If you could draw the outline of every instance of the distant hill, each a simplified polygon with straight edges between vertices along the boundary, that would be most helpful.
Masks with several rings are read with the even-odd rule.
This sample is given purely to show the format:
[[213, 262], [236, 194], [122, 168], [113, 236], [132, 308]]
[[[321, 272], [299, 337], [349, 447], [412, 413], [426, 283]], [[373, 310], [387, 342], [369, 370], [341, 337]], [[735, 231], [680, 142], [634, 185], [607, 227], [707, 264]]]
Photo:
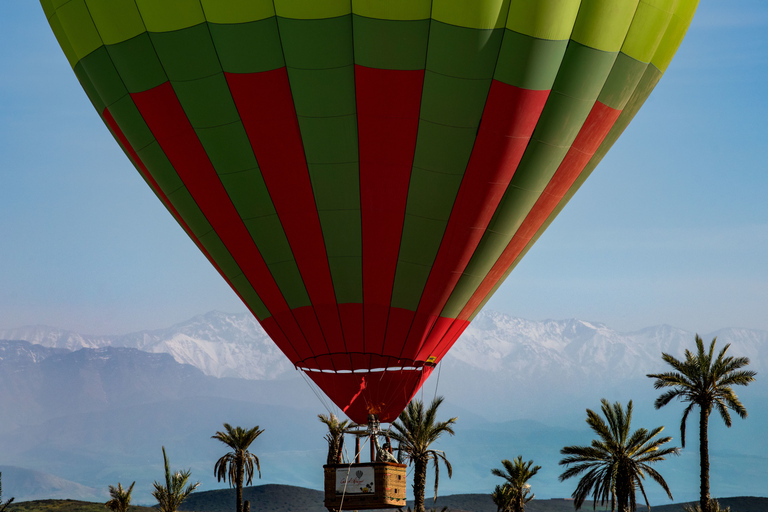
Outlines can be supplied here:
[[[8, 509], [8, 512], [105, 512], [106, 509], [103, 502], [91, 502], [65, 499], [57, 500], [52, 499], [50, 500], [44, 500], [30, 501], [18, 503], [14, 502]], [[157, 512], [158, 509], [154, 508], [138, 506], [130, 506], [127, 512]]]
[[[323, 506], [323, 492], [295, 486], [269, 484], [244, 488], [243, 499], [251, 502], [251, 512], [328, 512]], [[496, 507], [488, 494], [459, 494], [438, 497], [436, 504], [428, 497], [426, 504], [427, 510], [434, 509], [440, 511], [446, 506], [450, 512], [496, 512]], [[180, 507], [180, 511], [201, 512], [233, 512], [235, 495], [234, 488], [193, 493]], [[103, 502], [91, 502], [71, 500], [39, 500], [12, 504], [7, 512], [105, 512]], [[734, 497], [718, 499], [722, 507], [730, 506], [733, 512], [765, 512], [768, 508], [768, 498], [750, 497]], [[574, 512], [573, 501], [564, 499], [534, 500], [526, 505], [526, 512]], [[682, 512], [684, 503], [651, 507], [654, 512]], [[128, 512], [157, 512], [157, 508], [131, 506]], [[593, 510], [591, 501], [586, 501], [582, 507], [585, 512]], [[596, 506], [597, 511], [609, 510], [609, 507]], [[648, 510], [643, 506], [639, 506], [637, 511]], [[408, 506], [412, 508], [414, 504], [409, 501]]]
[[4, 499], [14, 498], [16, 502], [40, 499], [75, 499], [88, 500], [106, 498], [107, 494], [106, 490], [99, 490], [76, 483], [47, 473], [14, 466], [4, 466], [0, 467], [4, 494]]

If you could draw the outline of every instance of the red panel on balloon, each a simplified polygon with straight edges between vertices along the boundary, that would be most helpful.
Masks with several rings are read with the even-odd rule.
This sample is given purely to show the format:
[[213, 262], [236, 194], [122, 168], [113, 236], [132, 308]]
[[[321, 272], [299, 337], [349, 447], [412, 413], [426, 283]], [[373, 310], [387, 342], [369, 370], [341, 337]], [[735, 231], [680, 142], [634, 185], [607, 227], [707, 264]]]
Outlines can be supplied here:
[[401, 237], [412, 164], [414, 155], [424, 74], [423, 70], [412, 71], [376, 69], [356, 65], [355, 73], [358, 122], [363, 258], [363, 298], [365, 305], [365, 347], [367, 352], [382, 353], [387, 325], [387, 315], [390, 302]]

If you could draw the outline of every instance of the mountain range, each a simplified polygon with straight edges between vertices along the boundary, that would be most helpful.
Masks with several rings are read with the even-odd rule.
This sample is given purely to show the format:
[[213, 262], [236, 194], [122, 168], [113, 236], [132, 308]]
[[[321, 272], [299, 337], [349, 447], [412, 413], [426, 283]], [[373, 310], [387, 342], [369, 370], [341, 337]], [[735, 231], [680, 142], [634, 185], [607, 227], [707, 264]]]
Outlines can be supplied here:
[[[225, 422], [245, 426], [260, 425], [266, 431], [255, 444], [264, 472], [263, 483], [288, 484], [320, 489], [324, 456], [323, 427], [316, 419], [324, 404], [250, 316], [211, 312], [170, 328], [115, 336], [91, 336], [39, 326], [0, 331], [0, 372], [0, 464], [48, 472], [91, 489], [99, 500], [108, 484], [138, 482], [135, 494], [138, 503], [152, 503], [148, 493], [152, 481], [162, 475], [161, 445], [166, 447], [173, 467], [190, 468], [206, 490], [224, 486], [212, 477], [213, 464], [225, 448], [209, 438]], [[679, 439], [680, 406], [654, 411], [652, 403], [657, 394], [646, 374], [666, 370], [659, 356], [665, 351], [681, 358], [684, 348], [693, 346], [694, 333], [663, 325], [625, 334], [598, 323], [575, 320], [534, 322], [490, 312], [479, 315], [452, 349], [418, 396], [428, 402], [436, 393], [447, 397], [440, 414], [459, 417], [456, 436], [439, 441], [454, 465], [454, 479], [440, 481], [441, 493], [491, 492], [496, 482], [489, 469], [520, 454], [543, 466], [533, 485], [538, 497], [566, 497], [572, 490], [570, 483], [558, 483], [559, 448], [568, 444], [587, 444], [592, 437], [584, 422], [586, 408], [598, 409], [600, 397], [615, 401], [635, 400], [634, 425], [650, 427], [667, 424], [669, 434]], [[759, 376], [755, 385], [737, 391], [750, 412], [749, 421], [736, 420], [728, 433], [716, 417], [711, 428], [713, 496], [765, 494], [762, 475], [768, 473], [768, 442], [763, 439], [768, 417], [760, 408], [768, 393]], [[732, 343], [732, 354], [750, 356], [752, 369], [762, 372], [768, 348], [768, 332], [742, 329], [725, 329], [702, 336], [707, 342], [717, 335], [720, 345]], [[663, 469], [677, 499], [695, 499], [697, 490], [698, 456], [690, 447]], [[30, 500], [42, 495], [14, 488], [4, 479], [4, 495]], [[697, 446], [695, 422], [690, 421], [688, 437], [691, 448]], [[661, 505], [663, 496], [649, 485], [649, 495]]]

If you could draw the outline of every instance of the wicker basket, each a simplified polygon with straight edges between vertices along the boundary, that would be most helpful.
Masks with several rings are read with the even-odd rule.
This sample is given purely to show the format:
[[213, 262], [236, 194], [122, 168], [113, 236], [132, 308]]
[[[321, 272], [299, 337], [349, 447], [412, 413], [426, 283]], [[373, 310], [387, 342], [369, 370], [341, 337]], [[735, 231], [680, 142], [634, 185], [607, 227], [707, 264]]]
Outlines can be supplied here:
[[[325, 507], [331, 510], [359, 510], [397, 508], [403, 508], [406, 504], [406, 465], [394, 463], [379, 462], [375, 463], [324, 465], [325, 479]], [[358, 473], [369, 476], [372, 468], [373, 474], [373, 490], [368, 490], [367, 484], [364, 488], [337, 485], [341, 478]], [[341, 472], [337, 479], [337, 471]]]

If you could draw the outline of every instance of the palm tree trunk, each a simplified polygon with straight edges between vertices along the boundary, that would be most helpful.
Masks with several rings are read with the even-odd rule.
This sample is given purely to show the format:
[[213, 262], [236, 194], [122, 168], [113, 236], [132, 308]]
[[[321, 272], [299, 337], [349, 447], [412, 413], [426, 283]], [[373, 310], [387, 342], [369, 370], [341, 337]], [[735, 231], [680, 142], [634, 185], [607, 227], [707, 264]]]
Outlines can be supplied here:
[[521, 486], [516, 494], [515, 501], [515, 512], [524, 512], [524, 506], [523, 493], [524, 487]]
[[710, 407], [700, 407], [700, 424], [699, 429], [700, 451], [700, 507], [702, 512], [710, 512], [709, 477], [708, 437], [708, 418], [710, 411]]
[[244, 461], [239, 457], [237, 457], [236, 464], [236, 474], [235, 476], [236, 480], [235, 484], [236, 490], [236, 512], [243, 512], [243, 506], [242, 502], [243, 496], [244, 465]]
[[424, 512], [425, 508], [424, 504], [425, 500], [425, 494], [426, 478], [428, 463], [428, 459], [417, 458], [415, 461], [414, 480], [413, 486], [414, 494], [414, 512]]

